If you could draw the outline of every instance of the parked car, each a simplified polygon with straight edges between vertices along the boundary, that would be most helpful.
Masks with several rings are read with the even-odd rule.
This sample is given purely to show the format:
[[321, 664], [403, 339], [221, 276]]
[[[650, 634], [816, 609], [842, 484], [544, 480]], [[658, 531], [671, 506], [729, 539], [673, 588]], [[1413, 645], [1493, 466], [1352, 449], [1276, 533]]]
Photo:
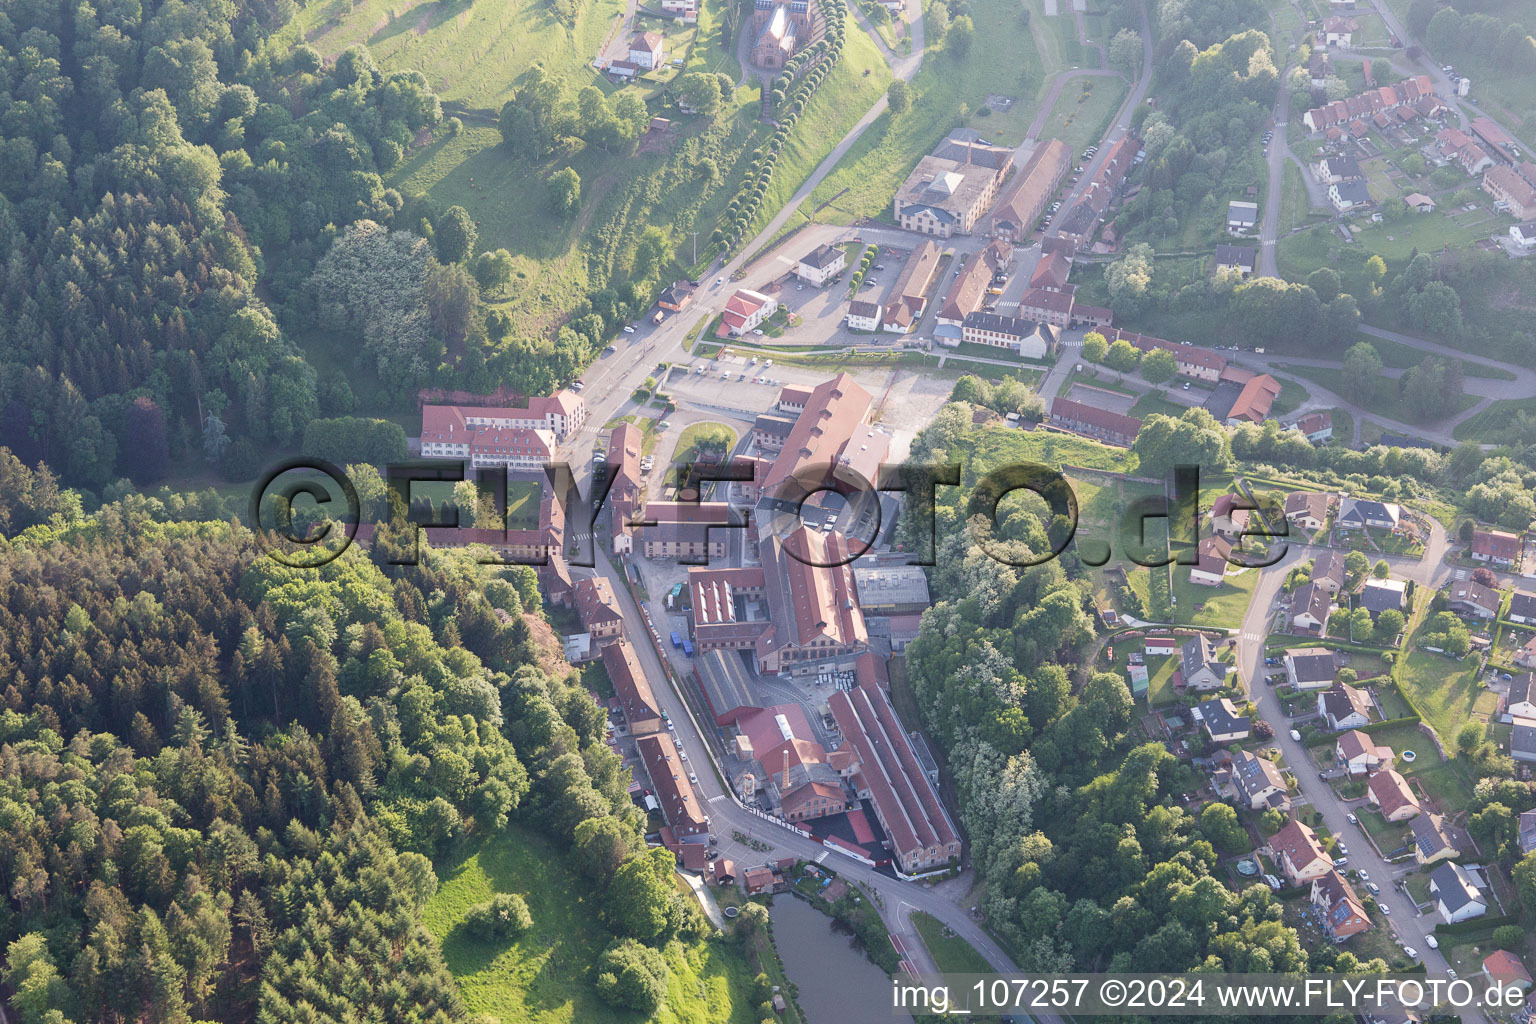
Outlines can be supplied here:
[[571, 385], [573, 391], [579, 392], [583, 389], [584, 385], [583, 381], [578, 380], [573, 382], [572, 387]]
[[1358, 817], [1353, 813], [1347, 814], [1347, 819], [1350, 824], [1358, 824]]
[[726, 282], [724, 277], [718, 277], [716, 283], [718, 285], [722, 285]]
[[1332, 863], [1335, 868], [1341, 868], [1346, 867], [1348, 863], [1347, 858], [1335, 858]]
[[756, 336], [763, 336], [764, 332], [760, 329], [755, 329], [752, 333]]
[[1428, 946], [1432, 949], [1438, 949], [1439, 945], [1437, 938], [1431, 934], [1427, 934], [1425, 940]]
[[1300, 731], [1296, 729], [1290, 729], [1289, 734], [1291, 739], [1296, 742], [1301, 742], [1302, 738]]
[[624, 333], [631, 334], [635, 334], [635, 328], [630, 325], [625, 325], [622, 329]]
[[1344, 856], [1348, 856], [1348, 850], [1346, 844], [1341, 841], [1336, 844], [1336, 848], [1339, 854]]
[[696, 785], [698, 781], [696, 774], [690, 771], [689, 776], [689, 782]]
[[1391, 910], [1389, 906], [1383, 903], [1379, 903], [1378, 908], [1384, 916], [1391, 916]]
[[1366, 882], [1370, 881], [1369, 872], [1363, 869], [1358, 872], [1361, 881]]
[[757, 357], [754, 356], [749, 359], [748, 365], [755, 365], [758, 361]]
[[1368, 883], [1367, 888], [1373, 896], [1380, 894], [1380, 887], [1375, 883]]
[[1403, 946], [1403, 952], [1412, 960], [1418, 961], [1419, 957], [1419, 954], [1415, 947], [1408, 946]]

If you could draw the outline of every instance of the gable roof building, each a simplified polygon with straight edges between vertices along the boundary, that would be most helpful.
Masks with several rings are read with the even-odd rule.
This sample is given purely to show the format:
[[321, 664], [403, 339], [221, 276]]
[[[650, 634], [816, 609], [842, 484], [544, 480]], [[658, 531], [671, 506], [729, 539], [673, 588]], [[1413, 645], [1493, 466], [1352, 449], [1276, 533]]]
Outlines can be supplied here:
[[1332, 595], [1327, 587], [1316, 581], [1312, 581], [1299, 586], [1292, 594], [1289, 613], [1292, 633], [1320, 636], [1325, 634], [1333, 606]]
[[1430, 893], [1435, 898], [1437, 908], [1447, 923], [1455, 923], [1483, 915], [1487, 909], [1486, 902], [1471, 875], [1460, 864], [1449, 862], [1440, 865], [1431, 872], [1429, 878]]
[[1227, 244], [1220, 244], [1215, 247], [1213, 262], [1215, 271], [1234, 271], [1245, 277], [1251, 274], [1256, 270], [1257, 250], [1250, 246], [1238, 246]]
[[1377, 528], [1396, 529], [1401, 521], [1402, 513], [1400, 505], [1392, 503], [1386, 503], [1372, 499], [1359, 499], [1347, 496], [1341, 499], [1336, 525], [1341, 529]]
[[1367, 785], [1370, 803], [1378, 807], [1386, 820], [1392, 822], [1407, 820], [1420, 814], [1420, 808], [1405, 780], [1396, 770], [1389, 768], [1378, 772], [1369, 779]]
[[979, 310], [984, 302], [993, 272], [985, 260], [973, 257], [954, 280], [946, 296], [937, 317], [938, 324], [961, 325], [968, 315]]
[[1128, 447], [1133, 443], [1142, 425], [1141, 420], [1060, 397], [1053, 400], [1051, 407], [1051, 422], [1054, 426], [1113, 444]]
[[1343, 554], [1337, 550], [1329, 549], [1319, 554], [1314, 560], [1310, 576], [1312, 580], [1335, 594], [1343, 587], [1346, 576], [1346, 562]]
[[1516, 587], [1513, 591], [1509, 607], [1506, 614], [1510, 621], [1523, 624], [1536, 623], [1536, 593]]
[[577, 580], [574, 587], [574, 598], [575, 606], [584, 629], [592, 634], [594, 642], [609, 641], [620, 637], [623, 627], [622, 612], [611, 584], [605, 576]]
[[1311, 902], [1319, 911], [1319, 921], [1325, 933], [1335, 942], [1341, 942], [1372, 927], [1370, 919], [1353, 887], [1335, 870], [1331, 870], [1312, 882]]
[[675, 836], [682, 841], [706, 842], [709, 828], [709, 820], [681, 764], [675, 742], [667, 731], [639, 737], [636, 742], [637, 750], [645, 766], [662, 811]]
[[991, 215], [991, 231], [994, 236], [1019, 244], [1028, 236], [1039, 219], [1051, 197], [1061, 185], [1072, 165], [1072, 152], [1061, 140], [1051, 139], [1040, 145], [1026, 162]]
[[1333, 731], [1349, 729], [1358, 729], [1369, 723], [1372, 706], [1371, 700], [1363, 690], [1345, 683], [1336, 681], [1330, 688], [1319, 695], [1318, 709]]
[[927, 303], [927, 293], [931, 286], [938, 268], [940, 250], [932, 241], [924, 241], [912, 251], [891, 289], [882, 318], [883, 329], [889, 332], [904, 333], [912, 327], [922, 315]]
[[1497, 616], [1501, 602], [1501, 593], [1474, 581], [1467, 580], [1453, 583], [1448, 587], [1449, 609], [1459, 614], [1485, 619], [1492, 619]]
[[1354, 775], [1366, 774], [1392, 762], [1394, 755], [1390, 748], [1376, 745], [1369, 735], [1357, 729], [1353, 729], [1340, 735], [1335, 745], [1335, 753], [1337, 760], [1345, 766], [1349, 774]]
[[1422, 813], [1410, 820], [1410, 829], [1413, 837], [1415, 861], [1422, 866], [1458, 856], [1459, 852], [1446, 831], [1443, 816], [1431, 813], [1427, 814]]
[[1518, 536], [1510, 532], [1494, 530], [1474, 530], [1469, 547], [1469, 555], [1475, 560], [1505, 566], [1519, 564], [1522, 553], [1522, 542]]
[[902, 228], [942, 238], [971, 233], [978, 219], [997, 197], [998, 191], [1012, 164], [1012, 149], [948, 140], [939, 150], [949, 156], [931, 155], [922, 157], [893, 199], [893, 215]]
[[1383, 580], [1371, 579], [1366, 581], [1359, 594], [1359, 605], [1369, 611], [1373, 620], [1386, 610], [1405, 611], [1406, 581], [1389, 579]]
[[1314, 831], [1308, 825], [1292, 819], [1269, 839], [1269, 846], [1288, 880], [1294, 885], [1301, 885], [1321, 877], [1333, 870], [1331, 860], [1323, 849]]
[[1248, 738], [1252, 722], [1249, 717], [1238, 714], [1235, 704], [1228, 698], [1203, 701], [1194, 708], [1194, 716], [1201, 724], [1209, 739], [1215, 744], [1225, 744]]
[[1318, 689], [1328, 687], [1333, 683], [1336, 673], [1336, 662], [1333, 652], [1325, 648], [1293, 648], [1286, 651], [1284, 661], [1290, 683], [1296, 689]]
[[1241, 750], [1233, 756], [1231, 771], [1232, 783], [1239, 799], [1250, 809], [1285, 809], [1289, 808], [1288, 788], [1286, 781], [1280, 770], [1272, 761], [1258, 756], [1247, 750]]
[[1289, 493], [1286, 498], [1284, 513], [1287, 519], [1294, 524], [1303, 528], [1314, 531], [1321, 528], [1326, 522], [1330, 499], [1330, 495], [1319, 492], [1305, 492], [1299, 491]]
[[1225, 538], [1217, 536], [1210, 536], [1201, 540], [1197, 546], [1197, 562], [1190, 567], [1189, 579], [1191, 583], [1208, 586], [1216, 586], [1221, 584], [1231, 560], [1232, 545]]
[[1217, 659], [1214, 645], [1206, 635], [1202, 633], [1190, 638], [1183, 644], [1181, 654], [1181, 671], [1185, 689], [1202, 691], [1218, 689], [1225, 685], [1229, 666]]

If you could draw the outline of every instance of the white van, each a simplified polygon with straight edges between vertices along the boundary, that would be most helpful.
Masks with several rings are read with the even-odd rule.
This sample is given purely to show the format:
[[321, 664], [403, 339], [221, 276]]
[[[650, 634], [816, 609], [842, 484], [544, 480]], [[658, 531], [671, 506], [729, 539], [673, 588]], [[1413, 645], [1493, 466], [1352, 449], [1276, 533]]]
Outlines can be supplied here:
[[1425, 938], [1426, 944], [1432, 949], [1439, 949], [1439, 944], [1437, 938], [1432, 934], [1427, 934]]
[[1296, 729], [1292, 729], [1289, 733], [1291, 739], [1298, 743], [1302, 741], [1301, 733]]

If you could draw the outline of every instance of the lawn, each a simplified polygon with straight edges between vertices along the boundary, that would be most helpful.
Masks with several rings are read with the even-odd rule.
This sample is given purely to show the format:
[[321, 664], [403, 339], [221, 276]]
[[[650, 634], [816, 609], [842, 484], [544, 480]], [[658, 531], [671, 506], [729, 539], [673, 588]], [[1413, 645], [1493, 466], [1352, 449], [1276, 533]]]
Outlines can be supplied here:
[[[1041, 133], [1041, 139], [1057, 138], [1065, 142], [1073, 154], [1080, 154], [1089, 145], [1098, 141], [1125, 97], [1127, 87], [1123, 79], [1094, 76], [1070, 80], [1063, 87]], [[1062, 17], [1062, 23], [1071, 24], [1070, 18]]]
[[691, 424], [684, 429], [678, 441], [673, 458], [674, 465], [683, 466], [692, 463], [698, 457], [700, 441], [716, 440], [721, 437], [728, 437], [728, 442], [723, 450], [727, 453], [734, 449], [737, 439], [736, 431], [726, 424], [708, 421]]
[[1496, 711], [1497, 697], [1479, 684], [1476, 658], [1458, 662], [1436, 653], [1413, 650], [1404, 654], [1399, 663], [1398, 678], [1403, 688], [1448, 747], [1454, 744], [1457, 732], [1466, 723], [1473, 720], [1488, 721]]
[[1483, 443], [1499, 443], [1507, 434], [1511, 422], [1516, 415], [1522, 413], [1536, 417], [1536, 398], [1496, 400], [1485, 409], [1457, 425], [1452, 434], [1457, 441], [1473, 441]]
[[1225, 577], [1221, 586], [1209, 587], [1189, 582], [1189, 567], [1175, 565], [1173, 569], [1173, 592], [1175, 599], [1174, 620], [1181, 625], [1192, 625], [1234, 628], [1239, 626], [1246, 611], [1259, 575], [1259, 570], [1251, 569]]
[[[1401, 398], [1397, 382], [1390, 378], [1382, 377], [1375, 380], [1376, 390], [1361, 403], [1366, 412], [1407, 422], [1425, 422], [1431, 419], [1418, 415], [1416, 410], [1406, 407]], [[1282, 370], [1333, 391], [1341, 386], [1339, 369], [1331, 367], [1307, 366], [1292, 364], [1277, 364]], [[1452, 416], [1474, 406], [1480, 400], [1475, 396], [1463, 393], [1446, 416]]]
[[[441, 941], [445, 961], [459, 983], [467, 1009], [503, 1020], [549, 1024], [556, 1022], [640, 1021], [638, 1014], [617, 1010], [596, 996], [588, 970], [612, 938], [597, 922], [592, 893], [567, 864], [564, 853], [540, 835], [515, 824], [474, 846], [460, 861], [438, 867], [440, 886], [422, 913], [425, 926]], [[672, 975], [664, 1008], [652, 1020], [663, 1022], [755, 1024], [756, 1013], [749, 1000], [752, 972], [737, 950], [717, 939], [686, 946], [674, 942], [666, 952]], [[518, 941], [490, 943], [472, 937], [459, 925], [468, 910], [498, 892], [517, 892], [525, 897], [535, 922], [530, 932]]]
[[915, 912], [912, 919], [939, 972], [944, 973], [991, 973], [994, 969], [965, 939], [954, 934], [939, 920], [923, 912]]
[[1282, 385], [1282, 390], [1273, 403], [1272, 412], [1275, 416], [1283, 416], [1297, 409], [1308, 400], [1310, 396], [1306, 388], [1296, 381], [1285, 378], [1278, 378], [1278, 382]]
[[1058, 66], [1044, 60], [1018, 0], [976, 0], [970, 6], [970, 17], [985, 30], [977, 32], [969, 53], [960, 58], [935, 44], [930, 30], [923, 64], [912, 83], [912, 107], [898, 118], [886, 112], [873, 123], [811, 196], [815, 205], [830, 204], [818, 219], [849, 223], [864, 217], [889, 219], [892, 197], [915, 163], [955, 127], [963, 105], [971, 113], [965, 122], [1002, 144], [1011, 141], [1007, 134], [992, 131], [994, 118], [1001, 127], [1004, 119], [979, 113], [990, 92], [1017, 97], [1007, 122], [1027, 125], [1034, 112], [1044, 81]]
[[1178, 704], [1178, 696], [1174, 690], [1172, 677], [1180, 659], [1175, 656], [1157, 658], [1155, 663], [1148, 661], [1151, 672], [1149, 681], [1148, 698], [1149, 705], [1153, 707]]

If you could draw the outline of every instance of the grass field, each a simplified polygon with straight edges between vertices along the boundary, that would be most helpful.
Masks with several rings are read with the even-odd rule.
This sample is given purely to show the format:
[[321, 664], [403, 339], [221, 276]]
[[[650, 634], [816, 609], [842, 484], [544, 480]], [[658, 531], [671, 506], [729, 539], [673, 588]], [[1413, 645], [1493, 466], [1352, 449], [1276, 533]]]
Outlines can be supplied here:
[[[1408, 422], [1425, 421], [1416, 410], [1405, 405], [1401, 399], [1397, 382], [1390, 378], [1382, 377], [1375, 380], [1376, 390], [1360, 404], [1366, 412], [1384, 417]], [[1341, 386], [1339, 369], [1330, 367], [1306, 366], [1295, 364], [1277, 364], [1282, 370], [1330, 390]], [[1454, 406], [1447, 415], [1454, 415], [1472, 407], [1480, 400], [1476, 396], [1462, 393]]]
[[1497, 696], [1479, 685], [1476, 659], [1458, 662], [1435, 653], [1413, 650], [1404, 654], [1399, 662], [1398, 677], [1403, 688], [1447, 746], [1454, 744], [1457, 731], [1470, 720], [1487, 721], [1496, 712]]
[[684, 465], [692, 462], [697, 456], [699, 439], [722, 432], [729, 435], [729, 442], [726, 448], [727, 453], [733, 449], [737, 439], [736, 430], [723, 423], [706, 421], [691, 424], [684, 429], [678, 441], [672, 461], [678, 465]]
[[1507, 431], [1514, 416], [1520, 412], [1536, 416], [1536, 399], [1514, 400], [1496, 400], [1487, 408], [1457, 425], [1453, 432], [1454, 438], [1459, 441], [1470, 441], [1499, 443]]
[[1175, 599], [1174, 620], [1180, 624], [1234, 628], [1239, 626], [1246, 611], [1259, 575], [1257, 570], [1250, 569], [1235, 575], [1227, 575], [1220, 586], [1209, 587], [1191, 583], [1189, 579], [1189, 567], [1175, 566], [1173, 570], [1173, 592]]
[[[998, 129], [1030, 121], [1044, 78], [1056, 68], [1045, 64], [1017, 0], [974, 0], [969, 13], [982, 30], [977, 32], [970, 52], [961, 61], [929, 38], [922, 67], [913, 80], [912, 108], [898, 118], [887, 112], [875, 121], [811, 197], [817, 206], [837, 198], [818, 218], [825, 221], [850, 222], [862, 217], [889, 217], [890, 199], [917, 161], [963, 120], [1001, 144], [1019, 140]], [[1018, 98], [1007, 119], [977, 114], [989, 93], [1007, 94]], [[962, 104], [970, 114], [962, 118]]]
[[[1063, 87], [1041, 133], [1041, 139], [1057, 138], [1063, 141], [1074, 154], [1080, 154], [1082, 150], [1102, 137], [1104, 130], [1125, 97], [1127, 86], [1123, 79], [1093, 76], [1071, 80]], [[1064, 23], [1071, 24], [1067, 18], [1061, 18]]]
[[939, 920], [925, 913], [918, 912], [913, 914], [913, 922], [939, 971], [943, 973], [990, 973], [994, 968], [963, 938], [953, 934], [947, 934], [948, 930]]
[[[440, 887], [424, 909], [423, 922], [442, 944], [445, 961], [458, 982], [470, 1013], [488, 1013], [501, 1020], [547, 1024], [642, 1020], [638, 1014], [615, 1009], [595, 995], [588, 970], [612, 938], [598, 923], [587, 889], [566, 864], [562, 853], [540, 835], [515, 825], [479, 844], [459, 862], [439, 867]], [[687, 947], [674, 942], [666, 952], [673, 974], [664, 1007], [652, 1020], [680, 1024], [755, 1024], [754, 1008], [750, 1003], [751, 972], [737, 951], [717, 939]], [[499, 892], [517, 892], [525, 897], [535, 922], [529, 933], [516, 941], [487, 944], [458, 927], [468, 909]]]

